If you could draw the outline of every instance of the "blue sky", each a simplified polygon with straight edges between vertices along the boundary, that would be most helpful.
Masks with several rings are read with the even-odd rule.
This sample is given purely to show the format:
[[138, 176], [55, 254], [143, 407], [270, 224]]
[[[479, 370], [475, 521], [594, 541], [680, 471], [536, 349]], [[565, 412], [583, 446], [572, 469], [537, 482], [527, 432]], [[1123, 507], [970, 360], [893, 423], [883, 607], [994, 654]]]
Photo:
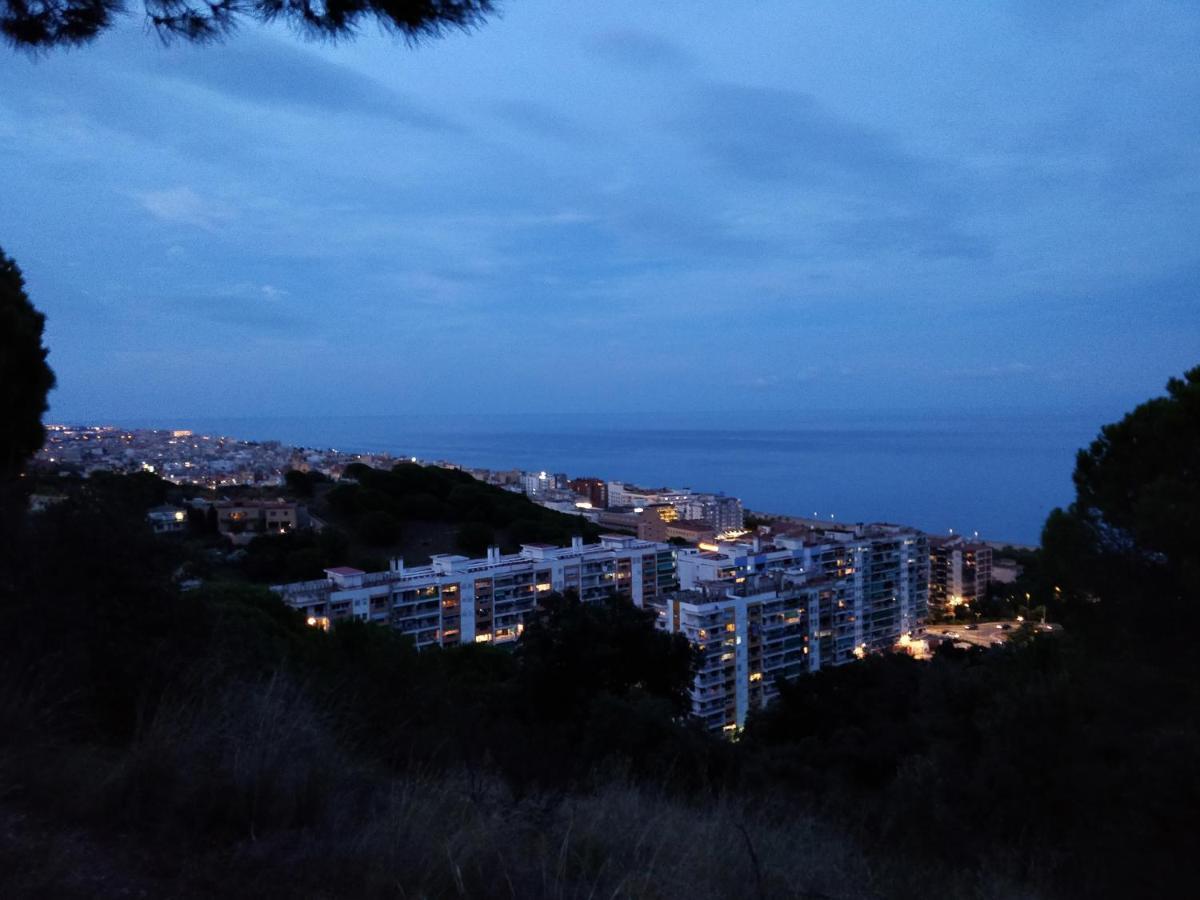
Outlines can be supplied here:
[[1200, 358], [1200, 6], [1183, 2], [843, 3], [567, 2], [511, 0], [488, 26], [413, 48], [372, 33], [333, 47], [250, 26], [215, 48], [163, 47], [133, 19], [87, 48], [38, 58], [0, 52], [0, 245], [24, 266], [34, 302], [47, 313], [51, 360], [59, 375], [51, 419], [509, 411], [932, 409], [1125, 410]]

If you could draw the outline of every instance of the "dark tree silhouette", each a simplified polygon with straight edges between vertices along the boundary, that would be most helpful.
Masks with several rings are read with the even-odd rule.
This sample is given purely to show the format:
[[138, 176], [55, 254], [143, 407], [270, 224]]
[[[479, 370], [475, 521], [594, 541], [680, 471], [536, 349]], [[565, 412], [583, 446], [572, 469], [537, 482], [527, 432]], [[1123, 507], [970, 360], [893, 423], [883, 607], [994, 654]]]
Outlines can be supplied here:
[[[437, 36], [452, 28], [466, 29], [482, 23], [495, 6], [493, 0], [142, 0], [147, 23], [163, 40], [210, 41], [231, 33], [242, 21], [283, 22], [305, 36], [330, 39], [353, 36], [364, 23], [373, 22], [385, 30], [411, 40]], [[43, 49], [87, 43], [114, 24], [116, 17], [128, 11], [128, 0], [0, 0], [0, 33], [13, 47]]]
[[45, 317], [33, 307], [24, 290], [24, 279], [18, 265], [0, 249], [0, 486], [16, 477], [28, 459], [44, 444], [42, 417], [47, 408], [47, 394], [55, 386], [55, 375], [46, 360], [48, 351], [42, 344]]
[[1089, 582], [1079, 586], [1094, 593], [1111, 584], [1115, 569], [1129, 572], [1131, 579], [1145, 578], [1145, 569], [1171, 573], [1174, 581], [1188, 593], [1200, 590], [1200, 553], [1195, 536], [1200, 520], [1200, 366], [1167, 383], [1167, 395], [1142, 403], [1119, 422], [1104, 426], [1099, 437], [1078, 454], [1075, 472], [1076, 502], [1066, 510], [1055, 510], [1048, 520], [1042, 539], [1048, 561], [1058, 566], [1055, 574], [1065, 580], [1082, 575]]
[[1104, 527], [1121, 532], [1143, 551], [1165, 554], [1174, 564], [1196, 563], [1200, 505], [1200, 365], [1167, 382], [1167, 395], [1141, 404], [1119, 422], [1103, 428], [1100, 437], [1078, 455], [1074, 477], [1079, 507], [1100, 519]]

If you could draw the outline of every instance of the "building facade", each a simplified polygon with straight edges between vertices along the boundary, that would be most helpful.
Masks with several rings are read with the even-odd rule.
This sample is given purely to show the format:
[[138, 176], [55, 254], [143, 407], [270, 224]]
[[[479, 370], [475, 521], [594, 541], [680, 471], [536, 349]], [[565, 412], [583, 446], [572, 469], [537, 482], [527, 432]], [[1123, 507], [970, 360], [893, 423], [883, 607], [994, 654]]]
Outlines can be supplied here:
[[282, 500], [249, 500], [241, 502], [224, 501], [213, 504], [216, 511], [219, 532], [235, 543], [246, 543], [258, 534], [271, 533], [279, 534], [286, 533], [307, 525], [309, 521], [306, 508], [294, 502]]
[[938, 617], [951, 616], [956, 608], [962, 606], [970, 607], [987, 596], [988, 586], [992, 576], [993, 552], [991, 547], [982, 543], [967, 542], [963, 537], [943, 538], [930, 539], [930, 609]]
[[738, 498], [726, 496], [722, 494], [697, 494], [679, 507], [681, 516], [686, 519], [706, 522], [718, 534], [732, 532], [741, 532], [744, 528], [744, 512], [742, 504]]
[[160, 506], [149, 510], [147, 514], [147, 520], [155, 534], [178, 533], [185, 531], [188, 526], [186, 510], [181, 509], [171, 506]]
[[388, 625], [412, 637], [419, 647], [477, 642], [507, 643], [516, 640], [536, 608], [538, 594], [574, 590], [584, 602], [621, 596], [640, 606], [651, 604], [677, 587], [673, 548], [623, 535], [602, 535], [599, 544], [584, 545], [578, 537], [566, 549], [544, 544], [525, 544], [518, 554], [504, 555], [492, 547], [486, 557], [475, 559], [454, 555], [434, 556], [428, 566], [408, 568], [394, 559], [388, 571], [372, 573], [346, 567], [326, 570], [327, 578], [272, 587], [289, 606], [304, 613], [310, 625], [327, 628], [333, 622], [351, 618]]
[[763, 707], [777, 695], [776, 681], [840, 664], [920, 638], [928, 615], [929, 551], [926, 536], [911, 530], [872, 529], [868, 527], [846, 532], [824, 532], [805, 538], [779, 538], [785, 546], [721, 545], [717, 551], [680, 551], [677, 560], [682, 590], [654, 602], [660, 629], [685, 635], [701, 654], [702, 663], [691, 690], [693, 714], [712, 730], [737, 731], [752, 710]]
[[572, 492], [586, 501], [594, 508], [599, 509], [605, 508], [609, 505], [608, 496], [608, 482], [598, 478], [584, 477], [574, 479], [569, 482], [569, 487]]
[[689, 488], [675, 489], [666, 487], [656, 488], [644, 488], [618, 481], [610, 481], [607, 486], [608, 505], [614, 507], [645, 507], [663, 505], [678, 506], [686, 502], [694, 495]]

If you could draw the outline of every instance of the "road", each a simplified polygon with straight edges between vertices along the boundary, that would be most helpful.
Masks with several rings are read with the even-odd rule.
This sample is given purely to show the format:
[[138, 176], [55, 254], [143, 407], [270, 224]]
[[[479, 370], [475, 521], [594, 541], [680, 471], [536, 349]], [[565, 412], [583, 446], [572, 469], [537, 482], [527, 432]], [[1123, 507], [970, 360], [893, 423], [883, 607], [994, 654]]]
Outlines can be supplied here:
[[[968, 644], [974, 646], [985, 647], [1002, 645], [1026, 623], [1015, 620], [984, 622], [968, 624], [932, 624], [926, 628], [926, 638], [932, 642], [940, 638]], [[1055, 633], [1061, 631], [1061, 626], [1052, 624], [1032, 624], [1037, 631], [1044, 633]]]

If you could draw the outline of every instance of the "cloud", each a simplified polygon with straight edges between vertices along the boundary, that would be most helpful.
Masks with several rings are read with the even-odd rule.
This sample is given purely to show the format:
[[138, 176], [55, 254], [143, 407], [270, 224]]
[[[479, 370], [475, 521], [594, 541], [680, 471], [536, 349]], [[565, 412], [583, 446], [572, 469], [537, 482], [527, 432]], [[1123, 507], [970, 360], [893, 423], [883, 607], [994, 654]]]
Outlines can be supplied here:
[[545, 105], [525, 100], [507, 100], [498, 102], [489, 110], [495, 117], [534, 136], [552, 139], [565, 142], [576, 142], [589, 136], [590, 132], [573, 119], [557, 112]]
[[589, 43], [589, 49], [599, 57], [627, 68], [642, 70], [681, 70], [689, 68], [694, 64], [692, 57], [678, 46], [662, 36], [632, 29], [618, 29], [597, 34]]
[[243, 102], [274, 109], [285, 108], [338, 116], [354, 114], [385, 118], [402, 124], [432, 131], [460, 131], [457, 123], [374, 79], [345, 66], [330, 62], [313, 52], [297, 49], [271, 39], [242, 35], [219, 48], [219, 52], [211, 47], [175, 47], [143, 60], [148, 71], [161, 78], [191, 84]]
[[189, 225], [213, 232], [237, 217], [232, 208], [221, 202], [204, 198], [187, 186], [143, 193], [137, 196], [142, 206], [156, 218], [167, 222]]
[[963, 225], [969, 200], [954, 184], [960, 173], [956, 165], [917, 156], [885, 130], [863, 125], [833, 111], [810, 94], [786, 89], [710, 82], [695, 86], [682, 111], [668, 120], [672, 130], [696, 149], [712, 165], [743, 184], [729, 186], [729, 191], [769, 190], [776, 193], [776, 210], [782, 210], [781, 197], [795, 197], [792, 230], [819, 229], [809, 236], [828, 248], [861, 256], [897, 251], [925, 258], [985, 259], [993, 253], [990, 240]]
[[182, 315], [216, 324], [262, 332], [308, 335], [314, 331], [314, 323], [307, 317], [298, 313], [292, 304], [282, 302], [291, 292], [270, 284], [243, 282], [184, 293], [169, 301], [171, 308]]
[[790, 90], [708, 82], [694, 90], [689, 107], [675, 120], [676, 130], [697, 144], [711, 160], [733, 175], [754, 180], [794, 184], [888, 186], [922, 177], [924, 165], [885, 133], [838, 116], [808, 94]]

